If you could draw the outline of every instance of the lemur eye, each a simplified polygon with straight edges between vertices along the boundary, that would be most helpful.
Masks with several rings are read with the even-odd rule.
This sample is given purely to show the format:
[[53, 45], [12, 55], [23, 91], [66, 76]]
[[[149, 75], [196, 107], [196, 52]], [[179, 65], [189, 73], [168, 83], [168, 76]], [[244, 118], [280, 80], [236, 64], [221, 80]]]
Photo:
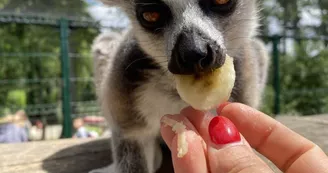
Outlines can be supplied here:
[[211, 11], [215, 12], [221, 15], [227, 15], [231, 13], [234, 9], [235, 8], [237, 3], [236, 4], [237, 0], [212, 0], [213, 4], [211, 8]]
[[136, 8], [136, 12], [137, 18], [140, 24], [146, 29], [153, 32], [158, 32], [162, 31], [163, 27], [169, 22], [172, 16], [169, 7], [163, 3], [158, 2], [160, 3], [148, 2], [147, 0], [147, 3], [137, 3]]
[[215, 0], [215, 3], [219, 5], [227, 4], [230, 0]]
[[212, 0], [206, 1], [202, 0], [200, 1], [200, 5], [206, 14], [207, 13], [213, 12], [218, 14], [222, 16], [226, 16], [232, 13], [236, 7], [237, 3], [238, 0]]
[[143, 15], [143, 17], [146, 21], [150, 22], [154, 22], [158, 21], [160, 17], [160, 13], [156, 12], [144, 12]]

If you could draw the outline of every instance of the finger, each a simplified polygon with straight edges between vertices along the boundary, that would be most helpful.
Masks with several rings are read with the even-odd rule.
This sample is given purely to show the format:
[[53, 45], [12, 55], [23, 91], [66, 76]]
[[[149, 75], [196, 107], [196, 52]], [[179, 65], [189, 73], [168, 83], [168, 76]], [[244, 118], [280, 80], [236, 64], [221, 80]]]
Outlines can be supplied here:
[[210, 137], [208, 132], [208, 128], [210, 121], [216, 116], [210, 113], [211, 112], [201, 111], [197, 110], [191, 107], [187, 107], [180, 112], [180, 114], [186, 117], [193, 125], [195, 127], [197, 131], [202, 137], [206, 143], [210, 143], [211, 142]]
[[[172, 158], [174, 169], [176, 173], [208, 173], [207, 164], [205, 155], [202, 142], [197, 134], [193, 131], [187, 131], [186, 133], [186, 137], [188, 145], [188, 151], [185, 156], [181, 158], [177, 156], [177, 151], [176, 149], [172, 150]], [[175, 136], [172, 141], [173, 141], [172, 144], [173, 148], [177, 148], [177, 136]]]
[[238, 173], [273, 173], [273, 171], [247, 146], [247, 143], [243, 138], [241, 143], [232, 145], [227, 145], [220, 149], [209, 147], [208, 150], [208, 160], [210, 160], [210, 171], [214, 173], [225, 173], [229, 172]]
[[316, 173], [328, 173], [328, 159], [326, 154], [317, 146], [315, 146], [315, 147], [306, 152], [297, 159], [296, 160], [289, 168], [286, 172], [287, 173], [307, 173], [311, 172]]
[[[216, 115], [214, 115], [210, 112], [204, 111], [200, 111], [195, 109], [191, 107], [186, 107], [181, 111], [181, 115], [182, 115], [188, 118], [188, 119], [192, 124], [195, 128], [196, 130], [201, 136], [206, 143], [211, 143], [211, 140], [208, 131], [208, 127], [211, 121]], [[227, 102], [219, 106], [218, 109], [223, 109], [223, 107], [229, 104], [231, 104]], [[248, 146], [251, 151], [252, 149], [251, 147], [247, 142], [244, 144]]]
[[[207, 112], [198, 111], [190, 107], [182, 109], [181, 114], [187, 117], [189, 121], [193, 124], [204, 140], [205, 138], [208, 145], [208, 153], [207, 151], [208, 163], [210, 168], [210, 172], [217, 173], [236, 172], [250, 172], [254, 173], [265, 172], [272, 172], [268, 166], [255, 154], [248, 144], [245, 139], [241, 135], [241, 143], [232, 138], [232, 143], [224, 144], [217, 144], [211, 141], [211, 137], [209, 133], [209, 128], [210, 122], [214, 126], [212, 121], [215, 116]], [[222, 133], [226, 129], [218, 128], [218, 132], [213, 135]], [[229, 129], [229, 132], [234, 131], [233, 129]]]
[[217, 114], [220, 115], [222, 110], [223, 110], [223, 108], [232, 103], [230, 102], [225, 102], [221, 104], [220, 104], [216, 111], [217, 111]]
[[178, 135], [173, 131], [171, 126], [167, 126], [162, 122], [161, 129], [161, 133], [164, 140], [170, 149], [172, 153], [172, 158], [174, 169], [176, 173], [186, 173], [184, 172], [193, 173], [208, 173], [207, 168], [207, 164], [205, 154], [205, 144], [199, 135], [194, 127], [189, 121], [188, 119], [181, 115], [165, 116], [162, 118], [169, 118], [174, 120], [178, 122], [182, 122], [186, 127], [185, 131], [184, 129], [187, 145], [187, 152], [182, 157], [178, 157]]
[[[289, 129], [277, 121], [266, 115], [254, 109], [242, 104], [233, 103], [228, 105], [221, 110], [221, 115], [226, 117], [230, 119], [236, 126], [253, 148], [265, 156], [275, 164], [279, 168], [284, 172], [288, 171], [292, 164], [294, 165], [299, 158], [304, 157], [303, 155], [315, 148], [315, 144], [294, 132]], [[299, 173], [303, 170], [298, 170]]]

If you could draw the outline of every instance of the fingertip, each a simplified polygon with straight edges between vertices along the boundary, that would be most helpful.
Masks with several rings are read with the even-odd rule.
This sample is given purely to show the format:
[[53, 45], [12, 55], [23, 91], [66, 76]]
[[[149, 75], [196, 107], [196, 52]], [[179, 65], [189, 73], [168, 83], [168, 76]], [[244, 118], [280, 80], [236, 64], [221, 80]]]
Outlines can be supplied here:
[[220, 115], [222, 111], [227, 105], [231, 104], [231, 102], [225, 102], [221, 104], [217, 107], [216, 111], [218, 115]]
[[196, 132], [194, 133], [198, 133], [196, 129], [193, 125], [185, 116], [181, 115], [166, 115], [161, 118], [161, 126], [160, 131], [163, 139], [170, 149], [172, 149], [172, 144], [173, 140], [176, 135], [177, 131], [173, 131], [176, 130], [178, 130], [172, 127], [176, 125], [176, 123], [182, 123], [185, 128], [186, 129], [178, 129], [184, 131], [188, 131], [190, 130]]
[[252, 116], [256, 116], [259, 115], [259, 112], [255, 109], [249, 106], [239, 103], [231, 103], [226, 105], [221, 109], [220, 115], [228, 118], [235, 123], [236, 123], [236, 125], [241, 123], [247, 120], [255, 118]]
[[162, 116], [160, 120], [161, 125], [166, 125], [164, 123], [164, 119], [167, 118], [174, 116], [175, 115], [167, 114], [163, 116]]
[[175, 135], [175, 133], [173, 132], [171, 127], [164, 123], [164, 122], [166, 118], [170, 118], [174, 119], [174, 115], [165, 115], [161, 118], [160, 123], [161, 121], [160, 132], [162, 137], [164, 141], [170, 149], [171, 150], [172, 145], [172, 141]]
[[[206, 145], [191, 122], [183, 115], [164, 115], [161, 120], [161, 134], [163, 139], [171, 151], [172, 155], [173, 164], [176, 173], [182, 173], [186, 172], [191, 173], [207, 173], [206, 160], [205, 153], [206, 149]], [[174, 126], [176, 122], [183, 123], [187, 128], [181, 132], [181, 130], [178, 136], [173, 130], [172, 125]], [[186, 141], [183, 143], [187, 143], [187, 151], [183, 147], [181, 153], [181, 146], [178, 146], [178, 140]], [[182, 138], [180, 137], [183, 133]]]
[[206, 145], [204, 145], [204, 141], [202, 141], [202, 138], [195, 132], [191, 130], [187, 130], [189, 131], [184, 132], [186, 137], [187, 147], [187, 151], [183, 156], [179, 156], [178, 153], [178, 136], [175, 136], [172, 140], [172, 151], [171, 149], [172, 155], [173, 164], [176, 173], [186, 173], [184, 172], [193, 173], [207, 173], [207, 166], [205, 153], [207, 152], [206, 147]]

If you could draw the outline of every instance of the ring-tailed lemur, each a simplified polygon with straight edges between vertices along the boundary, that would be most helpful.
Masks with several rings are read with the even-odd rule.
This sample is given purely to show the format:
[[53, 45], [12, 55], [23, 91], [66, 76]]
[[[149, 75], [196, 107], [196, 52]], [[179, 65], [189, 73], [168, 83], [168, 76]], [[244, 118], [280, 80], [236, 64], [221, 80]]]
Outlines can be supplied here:
[[112, 132], [112, 144], [113, 158], [116, 165], [116, 173], [153, 173], [160, 167], [162, 159], [159, 145], [160, 139], [160, 118], [166, 114], [175, 114], [188, 105], [180, 98], [177, 92], [173, 78], [173, 74], [195, 74], [202, 70], [207, 70], [220, 65], [224, 59], [224, 55], [227, 54], [233, 57], [236, 74], [235, 86], [229, 101], [244, 103], [255, 108], [259, 107], [267, 77], [268, 61], [268, 56], [263, 44], [255, 38], [258, 26], [258, 2], [254, 0], [102, 0], [105, 4], [119, 6], [125, 11], [131, 22], [131, 26], [122, 35], [108, 34], [101, 35], [94, 41], [93, 50], [95, 64], [97, 92], [103, 112], [108, 119]]

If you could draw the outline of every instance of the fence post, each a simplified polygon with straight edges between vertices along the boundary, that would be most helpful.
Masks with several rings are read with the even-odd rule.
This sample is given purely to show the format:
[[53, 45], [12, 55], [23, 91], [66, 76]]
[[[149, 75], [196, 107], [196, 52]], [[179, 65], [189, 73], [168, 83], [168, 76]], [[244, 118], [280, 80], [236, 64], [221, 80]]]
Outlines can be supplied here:
[[59, 22], [60, 28], [60, 34], [61, 54], [61, 62], [62, 82], [62, 96], [63, 116], [64, 116], [63, 120], [63, 124], [62, 137], [64, 138], [68, 138], [72, 137], [72, 125], [71, 112], [71, 108], [70, 101], [71, 103], [70, 90], [70, 69], [69, 48], [69, 44], [68, 40], [69, 36], [69, 21], [66, 19], [62, 18]]
[[273, 48], [272, 52], [273, 60], [274, 80], [273, 83], [275, 92], [274, 101], [274, 114], [276, 115], [280, 114], [280, 69], [279, 58], [280, 60], [279, 53], [279, 47], [280, 37], [278, 36], [273, 36], [272, 38]]

